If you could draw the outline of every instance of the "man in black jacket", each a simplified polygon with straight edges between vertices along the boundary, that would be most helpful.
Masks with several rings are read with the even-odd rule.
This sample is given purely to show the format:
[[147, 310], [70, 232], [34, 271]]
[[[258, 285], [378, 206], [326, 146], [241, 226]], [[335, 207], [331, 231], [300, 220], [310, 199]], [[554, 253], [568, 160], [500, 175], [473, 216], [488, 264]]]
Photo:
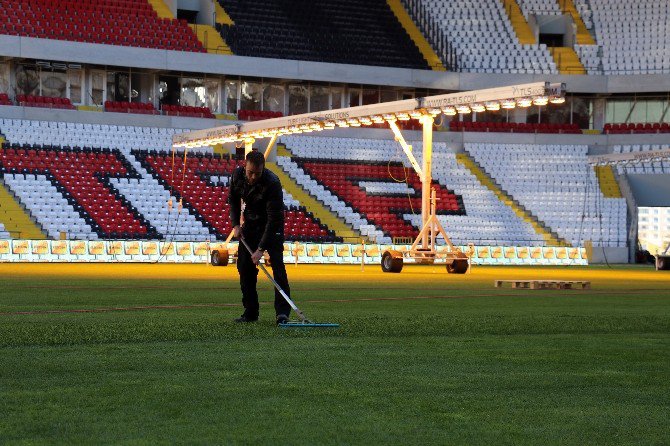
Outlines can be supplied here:
[[[254, 150], [247, 154], [245, 167], [238, 167], [232, 175], [228, 201], [230, 208], [230, 216], [233, 226], [234, 236], [243, 238], [254, 252], [250, 254], [241, 242], [238, 249], [237, 269], [239, 273], [244, 309], [243, 315], [234, 321], [241, 323], [258, 321], [259, 313], [258, 293], [256, 289], [258, 270], [257, 266], [265, 251], [269, 254], [274, 278], [279, 286], [290, 296], [289, 284], [283, 259], [284, 221], [282, 186], [278, 177], [272, 172], [265, 168], [265, 160], [263, 154]], [[288, 321], [291, 307], [275, 288], [275, 308], [277, 324]], [[240, 226], [242, 208], [241, 201], [245, 202], [243, 226]]]

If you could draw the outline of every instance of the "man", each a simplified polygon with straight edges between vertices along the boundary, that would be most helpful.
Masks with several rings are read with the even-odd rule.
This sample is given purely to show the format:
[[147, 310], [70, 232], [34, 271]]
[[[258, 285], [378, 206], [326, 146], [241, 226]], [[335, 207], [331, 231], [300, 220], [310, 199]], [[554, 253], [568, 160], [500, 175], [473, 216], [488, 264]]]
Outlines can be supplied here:
[[[278, 177], [273, 173], [265, 168], [265, 160], [263, 154], [255, 150], [247, 154], [245, 167], [238, 167], [232, 175], [229, 193], [230, 216], [233, 226], [234, 236], [245, 240], [254, 252], [250, 253], [241, 242], [238, 249], [237, 267], [240, 277], [240, 282], [243, 299], [244, 313], [234, 321], [241, 323], [254, 322], [258, 320], [259, 314], [258, 294], [256, 289], [258, 270], [257, 266], [265, 251], [269, 254], [274, 278], [279, 286], [290, 296], [289, 284], [283, 259], [284, 221], [282, 186]], [[289, 321], [290, 306], [275, 288], [275, 300], [276, 324]], [[241, 201], [245, 203], [243, 225], [240, 227]]]

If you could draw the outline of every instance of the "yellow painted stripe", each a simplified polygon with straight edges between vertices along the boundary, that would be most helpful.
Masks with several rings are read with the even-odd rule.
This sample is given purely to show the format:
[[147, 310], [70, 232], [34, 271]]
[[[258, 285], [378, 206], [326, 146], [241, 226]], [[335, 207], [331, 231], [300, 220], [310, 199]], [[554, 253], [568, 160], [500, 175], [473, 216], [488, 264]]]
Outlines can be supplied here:
[[501, 0], [505, 10], [516, 34], [518, 39], [521, 44], [536, 44], [537, 41], [533, 32], [522, 13], [521, 12], [520, 8], [515, 0]]
[[217, 0], [214, 0], [215, 10], [215, 17], [216, 23], [227, 25], [234, 25], [234, 22]]
[[213, 26], [198, 24], [199, 25], [189, 24], [189, 27], [194, 30], [199, 40], [208, 53], [231, 55], [233, 54], [231, 50], [223, 40], [219, 32]]
[[306, 208], [317, 218], [330, 229], [335, 231], [336, 235], [343, 238], [345, 242], [352, 242], [353, 239], [360, 240], [361, 234], [355, 231], [340, 219], [320, 202], [310, 195], [298, 184], [291, 178], [277, 165], [271, 162], [267, 162], [268, 168], [278, 176], [284, 189], [289, 193]]
[[572, 0], [562, 0], [558, 2], [564, 13], [571, 14], [577, 28], [576, 38], [578, 44], [583, 45], [593, 45], [596, 43], [593, 37], [587, 28], [575, 6]]
[[0, 220], [13, 238], [32, 239], [45, 239], [46, 236], [16, 200], [14, 196], [9, 191], [4, 183], [0, 181]]
[[571, 48], [565, 47], [551, 47], [549, 50], [555, 62], [560, 74], [564, 74], [581, 75], [586, 74], [586, 71], [575, 51]]
[[387, 3], [396, 17], [420, 51], [430, 67], [436, 71], [446, 71], [446, 70], [439, 57], [432, 48], [430, 44], [422, 34], [399, 0], [387, 0]]
[[594, 168], [598, 181], [600, 189], [605, 198], [622, 198], [621, 190], [613, 172], [612, 166], [594, 166]]
[[92, 106], [84, 105], [78, 105], [80, 106], [76, 106], [77, 110], [82, 111], [101, 112], [104, 110], [101, 106], [90, 105]]
[[149, 0], [149, 2], [160, 18], [165, 18], [174, 19], [175, 17], [171, 10], [168, 7], [162, 0]]
[[531, 225], [535, 232], [543, 236], [548, 246], [571, 246], [564, 240], [559, 240], [554, 236], [542, 225], [538, 223], [536, 219], [533, 219], [529, 213], [515, 204], [513, 199], [501, 190], [494, 182], [488, 174], [478, 167], [476, 163], [465, 153], [460, 153], [456, 155], [457, 162], [465, 167], [478, 179], [481, 184], [490, 190], [496, 195], [498, 199], [513, 210], [515, 214]]

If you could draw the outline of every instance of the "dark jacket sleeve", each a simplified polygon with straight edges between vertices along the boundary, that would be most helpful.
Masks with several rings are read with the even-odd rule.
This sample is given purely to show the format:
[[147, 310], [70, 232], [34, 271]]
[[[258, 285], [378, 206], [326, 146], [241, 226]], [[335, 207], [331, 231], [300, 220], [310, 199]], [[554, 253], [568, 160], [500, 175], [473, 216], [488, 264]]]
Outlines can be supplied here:
[[283, 206], [283, 195], [281, 183], [278, 180], [270, 184], [266, 192], [266, 202], [267, 220], [263, 234], [259, 243], [259, 248], [265, 250], [269, 242], [273, 241], [277, 236], [276, 234], [283, 235], [283, 225], [284, 221]]
[[230, 207], [230, 217], [233, 227], [240, 225], [241, 211], [241, 191], [239, 187], [238, 188], [239, 182], [240, 169], [238, 167], [233, 173], [231, 177], [230, 185], [229, 190], [228, 203]]

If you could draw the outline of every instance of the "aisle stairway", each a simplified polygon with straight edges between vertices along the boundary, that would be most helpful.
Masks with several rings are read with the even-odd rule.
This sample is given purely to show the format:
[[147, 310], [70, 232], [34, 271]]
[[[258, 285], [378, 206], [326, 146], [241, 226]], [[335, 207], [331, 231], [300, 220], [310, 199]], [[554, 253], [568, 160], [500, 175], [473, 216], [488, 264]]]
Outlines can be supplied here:
[[0, 178], [0, 222], [4, 224], [5, 230], [11, 234], [12, 238], [33, 239], [45, 239], [46, 237], [42, 231], [32, 220], [21, 205], [17, 201], [7, 188], [6, 184]]
[[514, 29], [520, 43], [523, 44], [536, 44], [537, 42], [533, 32], [523, 15], [516, 1], [514, 0], [502, 0], [505, 10]]
[[571, 48], [565, 47], [552, 47], [548, 49], [555, 61], [560, 74], [571, 74], [573, 75], [586, 74], [586, 71], [575, 51]]

